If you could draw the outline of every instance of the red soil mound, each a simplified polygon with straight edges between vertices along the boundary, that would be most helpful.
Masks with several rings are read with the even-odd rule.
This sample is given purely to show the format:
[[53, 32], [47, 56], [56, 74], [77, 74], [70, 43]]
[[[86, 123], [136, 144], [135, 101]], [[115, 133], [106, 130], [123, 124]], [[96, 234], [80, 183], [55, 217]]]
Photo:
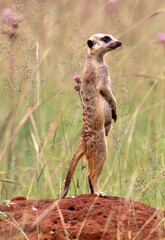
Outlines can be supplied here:
[[31, 229], [31, 225], [41, 213], [51, 205], [54, 200], [45, 199], [43, 200], [27, 200], [23, 197], [16, 197], [11, 200], [14, 204], [9, 207], [0, 207], [0, 211], [11, 213], [16, 222], [9, 216], [6, 219], [17, 225], [18, 224], [26, 235], [27, 237], [23, 236], [23, 233], [10, 223], [0, 219], [0, 239], [7, 240], [21, 240], [25, 239], [34, 240], [61, 240], [68, 239], [91, 240], [151, 240], [164, 239], [165, 235], [165, 228], [163, 220], [163, 213], [150, 206], [146, 205], [142, 203], [116, 197], [99, 198], [93, 195], [79, 195], [75, 197], [63, 199], [59, 201], [59, 205], [57, 206], [39, 223], [37, 228]]

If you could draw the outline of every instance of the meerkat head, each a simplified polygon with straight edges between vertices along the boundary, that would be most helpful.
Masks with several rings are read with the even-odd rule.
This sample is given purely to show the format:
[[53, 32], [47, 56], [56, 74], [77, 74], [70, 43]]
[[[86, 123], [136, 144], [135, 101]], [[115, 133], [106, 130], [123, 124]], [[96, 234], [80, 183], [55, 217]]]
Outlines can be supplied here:
[[87, 51], [89, 56], [103, 57], [106, 52], [111, 51], [121, 46], [122, 43], [118, 40], [113, 37], [112, 35], [104, 34], [95, 34], [91, 36], [87, 42], [88, 47]]

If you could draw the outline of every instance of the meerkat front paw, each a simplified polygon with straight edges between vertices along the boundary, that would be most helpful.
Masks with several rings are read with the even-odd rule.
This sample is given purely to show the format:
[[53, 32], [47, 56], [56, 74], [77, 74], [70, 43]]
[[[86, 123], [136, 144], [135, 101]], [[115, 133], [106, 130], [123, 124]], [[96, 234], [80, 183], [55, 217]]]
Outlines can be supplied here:
[[117, 109], [118, 108], [114, 107], [112, 109], [112, 120], [113, 118], [115, 123], [117, 119]]
[[100, 197], [104, 197], [104, 198], [108, 196], [103, 192], [95, 192], [95, 196], [96, 195]]

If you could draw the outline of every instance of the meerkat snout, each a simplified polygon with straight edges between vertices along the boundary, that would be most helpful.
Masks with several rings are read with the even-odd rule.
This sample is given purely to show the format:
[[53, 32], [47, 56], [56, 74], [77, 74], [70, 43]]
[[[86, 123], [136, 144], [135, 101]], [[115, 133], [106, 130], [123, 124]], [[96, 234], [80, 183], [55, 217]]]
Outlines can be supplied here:
[[122, 43], [121, 41], [117, 41], [117, 47], [119, 47], [123, 44]]
[[121, 46], [122, 44], [122, 42], [118, 40], [114, 39], [116, 40], [111, 40], [113, 41], [109, 44], [108, 48], [111, 50], [113, 50]]

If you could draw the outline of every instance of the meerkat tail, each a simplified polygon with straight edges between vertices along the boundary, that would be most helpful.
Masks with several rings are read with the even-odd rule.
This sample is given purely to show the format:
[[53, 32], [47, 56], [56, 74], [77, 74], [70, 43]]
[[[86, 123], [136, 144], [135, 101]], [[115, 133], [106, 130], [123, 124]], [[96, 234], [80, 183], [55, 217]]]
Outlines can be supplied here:
[[81, 138], [80, 141], [76, 150], [71, 161], [68, 172], [66, 177], [64, 190], [63, 191], [59, 198], [52, 203], [48, 208], [44, 210], [40, 216], [39, 215], [35, 222], [31, 225], [30, 230], [33, 231], [33, 230], [39, 223], [40, 222], [58, 205], [58, 200], [59, 200], [65, 197], [69, 189], [69, 188], [73, 174], [80, 158], [84, 155], [85, 151], [84, 143], [83, 142]]
[[65, 197], [69, 189], [69, 188], [73, 174], [80, 158], [84, 155], [85, 151], [84, 143], [83, 142], [81, 138], [80, 141], [76, 150], [71, 161], [68, 172], [66, 177], [64, 190], [63, 191], [59, 198], [52, 203], [48, 208], [44, 210], [40, 216], [39, 215], [35, 222], [31, 225], [30, 230], [33, 231], [33, 230], [39, 223], [40, 222], [58, 205], [58, 200], [59, 200]]
[[61, 199], [65, 197], [68, 192], [70, 185], [73, 174], [79, 161], [84, 154], [85, 152], [84, 144], [81, 138], [80, 141], [76, 150], [71, 161], [68, 172], [67, 173], [66, 179], [65, 181], [65, 185], [64, 189], [62, 193], [58, 199]]

